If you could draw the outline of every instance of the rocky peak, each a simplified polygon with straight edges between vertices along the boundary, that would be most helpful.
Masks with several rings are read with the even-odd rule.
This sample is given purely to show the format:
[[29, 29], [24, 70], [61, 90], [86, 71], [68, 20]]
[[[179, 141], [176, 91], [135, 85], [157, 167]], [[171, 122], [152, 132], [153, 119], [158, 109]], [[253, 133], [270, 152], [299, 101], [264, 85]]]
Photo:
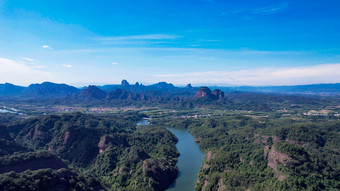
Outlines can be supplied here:
[[219, 89], [215, 89], [212, 93], [213, 96], [214, 94], [215, 99], [223, 99], [224, 97], [224, 92]]
[[221, 99], [225, 98], [224, 97], [224, 92], [218, 89], [217, 89], [212, 92], [208, 87], [204, 86], [200, 88], [196, 93], [194, 98], [200, 98], [205, 97], [216, 100]]
[[210, 98], [211, 96], [211, 91], [208, 87], [204, 86], [200, 88], [199, 89], [196, 93], [195, 96], [195, 98], [208, 97]]
[[186, 84], [188, 85], [184, 88], [191, 89], [193, 88], [191, 84], [189, 83], [190, 84]]
[[130, 85], [127, 80], [123, 79], [121, 83], [121, 86], [126, 87]]

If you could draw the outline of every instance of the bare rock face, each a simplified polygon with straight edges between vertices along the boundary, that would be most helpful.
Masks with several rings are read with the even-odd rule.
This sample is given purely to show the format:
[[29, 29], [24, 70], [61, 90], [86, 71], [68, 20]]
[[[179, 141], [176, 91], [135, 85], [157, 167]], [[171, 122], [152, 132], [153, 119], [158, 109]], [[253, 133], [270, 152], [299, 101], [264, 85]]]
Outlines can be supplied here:
[[68, 130], [64, 132], [64, 136], [63, 136], [64, 138], [63, 143], [68, 146], [72, 144], [76, 139], [76, 133], [69, 130]]
[[124, 145], [128, 145], [128, 144], [125, 137], [114, 135], [106, 135], [102, 136], [98, 144], [98, 148], [100, 153], [104, 151], [104, 150], [109, 148], [113, 145], [117, 145], [121, 144]]
[[267, 165], [272, 168], [274, 172], [274, 176], [280, 181], [282, 181], [286, 179], [286, 174], [278, 170], [277, 167], [278, 163], [282, 164], [284, 166], [299, 165], [303, 163], [304, 161], [300, 160], [302, 161], [297, 160], [286, 154], [278, 151], [275, 147], [273, 147], [270, 149], [270, 147], [265, 147], [264, 153], [264, 157], [268, 156], [268, 163]]
[[208, 87], [204, 86], [202, 87], [196, 92], [195, 97], [195, 98], [199, 98], [206, 97], [211, 98], [212, 96], [211, 91]]
[[28, 133], [28, 138], [34, 141], [37, 147], [43, 147], [46, 142], [48, 142], [51, 138], [51, 137], [47, 131], [46, 133], [46, 129], [45, 131], [42, 126], [36, 125], [33, 129], [32, 127]]
[[215, 100], [223, 99], [224, 97], [224, 92], [218, 89], [217, 89], [213, 91], [211, 91], [208, 87], [204, 86], [200, 88], [196, 93], [196, 94], [194, 98], [201, 98], [205, 97]]
[[215, 89], [212, 93], [213, 96], [214, 94], [215, 99], [223, 99], [224, 97], [224, 92], [219, 89]]
[[277, 168], [277, 166], [278, 162], [284, 165], [285, 166], [287, 166], [291, 164], [290, 162], [292, 159], [287, 154], [279, 152], [273, 147], [268, 154], [268, 166], [274, 169], [275, 171]]

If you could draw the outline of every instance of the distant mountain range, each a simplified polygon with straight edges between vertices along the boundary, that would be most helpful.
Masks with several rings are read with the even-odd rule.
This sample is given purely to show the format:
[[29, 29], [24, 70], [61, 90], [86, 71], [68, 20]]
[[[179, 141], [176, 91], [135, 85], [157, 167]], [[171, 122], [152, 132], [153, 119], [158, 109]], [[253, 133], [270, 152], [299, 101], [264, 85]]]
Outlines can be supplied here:
[[8, 97], [26, 99], [47, 99], [65, 97], [65, 96], [77, 93], [81, 91], [80, 89], [64, 84], [59, 84], [48, 82], [43, 82], [45, 83], [37, 84], [32, 84], [27, 87], [17, 86], [9, 83], [1, 84], [0, 85], [0, 96], [4, 97]]
[[[201, 87], [193, 87], [190, 83], [185, 87], [177, 87], [170, 83], [162, 82], [146, 86], [137, 82], [132, 85], [130, 83], [123, 79], [121, 84], [117, 85], [91, 86], [82, 88], [78, 88], [65, 84], [58, 84], [50, 82], [46, 82], [39, 84], [32, 84], [27, 87], [19, 86], [8, 83], [0, 84], [0, 97], [3, 98], [27, 100], [30, 99], [55, 99], [67, 97], [71, 99], [91, 100], [100, 99], [117, 99], [121, 100], [126, 99], [139, 100], [156, 99], [161, 97], [180, 98], [192, 98], [195, 96]], [[340, 95], [340, 83], [336, 84], [317, 84], [307, 85], [285, 86], [272, 86], [254, 87], [250, 86], [230, 87], [209, 86], [210, 89], [216, 89], [223, 92], [214, 92], [218, 97], [221, 93], [240, 92], [271, 93], [288, 94], [320, 95], [324, 96], [331, 95]], [[210, 97], [214, 97], [209, 94]]]
[[249, 92], [253, 92], [274, 93], [295, 94], [304, 94], [325, 95], [339, 95], [340, 93], [340, 83], [335, 83], [337, 84], [318, 84], [304, 85], [284, 86], [265, 86], [259, 87], [245, 86], [229, 88], [229, 89], [238, 91]]

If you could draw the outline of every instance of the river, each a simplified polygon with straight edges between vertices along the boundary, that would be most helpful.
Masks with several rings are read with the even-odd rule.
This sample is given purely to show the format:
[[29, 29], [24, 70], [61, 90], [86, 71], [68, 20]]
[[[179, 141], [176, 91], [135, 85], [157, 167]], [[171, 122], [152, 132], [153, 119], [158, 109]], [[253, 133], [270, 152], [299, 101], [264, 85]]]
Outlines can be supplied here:
[[197, 143], [195, 142], [193, 137], [186, 129], [172, 128], [168, 128], [178, 139], [176, 146], [180, 154], [177, 164], [179, 171], [178, 175], [174, 183], [169, 187], [168, 191], [194, 191], [196, 181], [198, 176], [197, 176], [205, 155], [199, 148]]
[[[186, 129], [174, 128], [168, 128], [178, 139], [176, 146], [180, 154], [178, 161], [176, 165], [178, 166], [179, 170], [177, 177], [175, 181], [166, 191], [194, 191], [196, 181], [198, 176], [197, 176], [205, 155], [199, 148], [197, 143], [194, 142], [194, 138]], [[139, 122], [138, 121], [137, 125], [147, 125], [149, 124], [147, 120], [143, 120]]]

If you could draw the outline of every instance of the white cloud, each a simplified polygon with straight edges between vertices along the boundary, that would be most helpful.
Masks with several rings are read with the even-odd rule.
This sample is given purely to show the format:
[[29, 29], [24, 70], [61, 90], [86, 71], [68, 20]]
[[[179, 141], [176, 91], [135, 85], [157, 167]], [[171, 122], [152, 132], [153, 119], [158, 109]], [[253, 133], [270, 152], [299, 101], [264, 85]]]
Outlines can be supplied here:
[[302, 84], [325, 83], [340, 83], [340, 63], [335, 64], [326, 64], [311, 66], [298, 67], [276, 68], [260, 68], [251, 70], [229, 71], [215, 71], [199, 72], [180, 74], [175, 74], [155, 75], [155, 77], [163, 78], [162, 80], [170, 81], [174, 83], [181, 84], [185, 82], [198, 83], [220, 84], [222, 83], [226, 84], [241, 85], [253, 85], [257, 86], [262, 85], [295, 85]]
[[112, 65], [117, 65], [119, 63], [115, 62], [112, 62]]
[[34, 62], [34, 59], [27, 57], [22, 57], [23, 60], [30, 62]]
[[42, 48], [49, 49], [53, 49], [53, 48], [47, 45], [43, 45]]
[[260, 8], [254, 9], [252, 11], [253, 14], [257, 14], [268, 15], [280, 12], [286, 8], [287, 8], [288, 4], [283, 3], [283, 4], [274, 5]]
[[66, 64], [64, 64], [63, 67], [70, 68], [72, 68], [72, 65]]
[[52, 75], [48, 72], [43, 71], [39, 70], [35, 67], [20, 63], [17, 62], [9, 59], [4, 58], [0, 58], [0, 83], [7, 82], [23, 85], [26, 85], [33, 82], [39, 82], [50, 81], [52, 77]]

